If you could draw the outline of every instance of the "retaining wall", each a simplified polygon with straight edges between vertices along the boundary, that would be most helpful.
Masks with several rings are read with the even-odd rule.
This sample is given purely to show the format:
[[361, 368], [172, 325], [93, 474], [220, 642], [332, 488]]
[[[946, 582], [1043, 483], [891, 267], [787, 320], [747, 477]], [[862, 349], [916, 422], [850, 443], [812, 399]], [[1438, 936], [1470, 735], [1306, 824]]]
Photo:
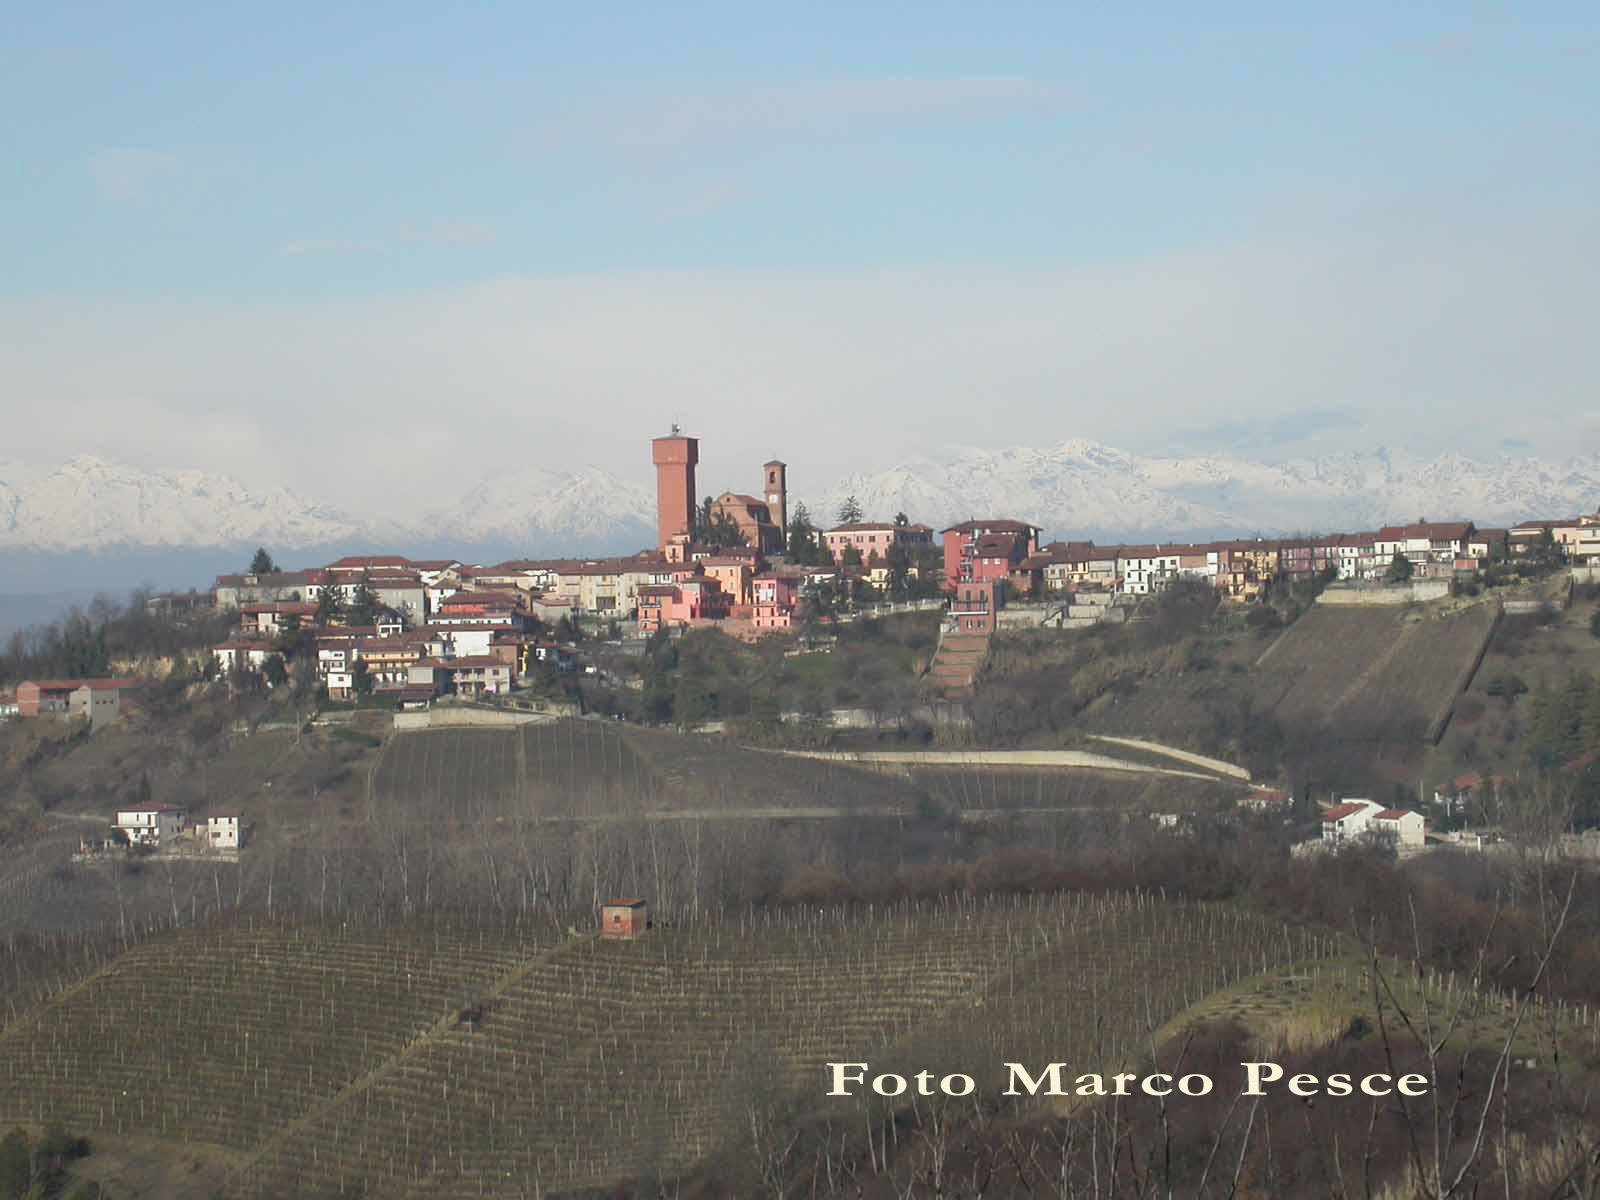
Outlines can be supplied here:
[[1333, 605], [1386, 606], [1445, 599], [1450, 595], [1450, 581], [1441, 579], [1423, 579], [1406, 584], [1382, 585], [1331, 584], [1318, 595], [1316, 602]]

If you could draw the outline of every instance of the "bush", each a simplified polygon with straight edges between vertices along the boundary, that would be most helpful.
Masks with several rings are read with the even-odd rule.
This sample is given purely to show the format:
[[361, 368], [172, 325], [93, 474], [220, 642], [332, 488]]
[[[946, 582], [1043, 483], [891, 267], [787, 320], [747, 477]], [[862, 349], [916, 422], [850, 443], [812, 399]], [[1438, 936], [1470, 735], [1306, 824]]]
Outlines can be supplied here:
[[26, 1134], [20, 1129], [15, 1129], [0, 1140], [0, 1200], [9, 1200], [25, 1196], [31, 1183], [31, 1147]]
[[1483, 700], [1475, 696], [1464, 696], [1457, 701], [1454, 710], [1455, 719], [1464, 724], [1472, 724], [1481, 718], [1486, 710], [1486, 706]]
[[1502, 697], [1509, 705], [1517, 696], [1527, 693], [1529, 689], [1525, 681], [1518, 675], [1512, 672], [1501, 672], [1491, 677], [1486, 684], [1487, 695]]

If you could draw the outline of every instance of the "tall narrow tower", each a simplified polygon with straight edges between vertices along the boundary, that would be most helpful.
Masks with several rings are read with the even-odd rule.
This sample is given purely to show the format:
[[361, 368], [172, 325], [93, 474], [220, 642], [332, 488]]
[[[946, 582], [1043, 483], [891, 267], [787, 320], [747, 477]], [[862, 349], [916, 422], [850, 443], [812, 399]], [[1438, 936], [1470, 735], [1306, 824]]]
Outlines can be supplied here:
[[786, 544], [788, 526], [787, 503], [786, 464], [776, 459], [764, 464], [764, 497], [770, 513], [778, 527]]
[[698, 440], [682, 435], [674, 423], [670, 435], [652, 440], [652, 458], [657, 475], [658, 546], [664, 549], [674, 536], [690, 534], [696, 505], [695, 490], [695, 470], [698, 460]]

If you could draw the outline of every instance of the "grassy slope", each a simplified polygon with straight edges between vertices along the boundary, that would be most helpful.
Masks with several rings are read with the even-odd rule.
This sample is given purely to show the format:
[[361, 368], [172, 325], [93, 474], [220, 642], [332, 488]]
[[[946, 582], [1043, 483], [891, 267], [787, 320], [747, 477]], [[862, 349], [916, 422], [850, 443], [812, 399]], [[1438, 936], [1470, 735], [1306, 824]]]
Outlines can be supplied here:
[[1558, 687], [1571, 671], [1600, 672], [1600, 641], [1589, 632], [1589, 623], [1600, 602], [1582, 599], [1563, 612], [1554, 624], [1540, 628], [1527, 621], [1525, 633], [1508, 624], [1492, 641], [1481, 668], [1464, 695], [1472, 702], [1460, 707], [1445, 736], [1429, 764], [1429, 780], [1446, 780], [1470, 769], [1514, 776], [1522, 764], [1520, 737], [1527, 729], [1532, 698], [1528, 695], [1508, 700], [1489, 695], [1489, 685], [1499, 676], [1513, 675], [1522, 679], [1530, 689], [1536, 689], [1542, 679]]

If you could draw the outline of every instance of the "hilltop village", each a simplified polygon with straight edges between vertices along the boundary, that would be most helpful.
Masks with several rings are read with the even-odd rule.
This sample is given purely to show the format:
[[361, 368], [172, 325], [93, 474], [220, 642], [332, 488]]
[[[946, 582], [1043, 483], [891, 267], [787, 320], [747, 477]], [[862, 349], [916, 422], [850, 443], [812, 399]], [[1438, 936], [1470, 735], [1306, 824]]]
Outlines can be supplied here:
[[[657, 545], [626, 557], [511, 560], [490, 565], [389, 554], [350, 556], [316, 567], [282, 570], [263, 551], [247, 573], [219, 575], [209, 590], [151, 596], [152, 611], [236, 615], [231, 634], [209, 650], [218, 672], [273, 687], [307, 671], [336, 703], [373, 695], [415, 709], [448, 695], [471, 699], [514, 694], [535, 676], [583, 669], [575, 644], [584, 636], [627, 641], [709, 627], [744, 641], [815, 633], [826, 620], [897, 607], [941, 608], [950, 634], [984, 636], [1008, 619], [1068, 628], [1126, 619], [1141, 601], [1182, 582], [1204, 584], [1224, 603], [1251, 606], [1275, 585], [1328, 587], [1331, 599], [1434, 599], [1494, 581], [1531, 563], [1600, 564], [1600, 514], [1532, 519], [1508, 528], [1481, 527], [1469, 520], [1411, 521], [1360, 532], [1192, 543], [1101, 545], [1089, 540], [1042, 541], [1042, 528], [1007, 516], [976, 517], [937, 531], [904, 513], [869, 521], [852, 499], [825, 528], [800, 505], [790, 506], [786, 463], [775, 460], [760, 465], [758, 494], [727, 491], [697, 501], [698, 440], [675, 429], [650, 443], [657, 481]], [[113, 719], [132, 679], [65, 679], [28, 681], [0, 701], [0, 715], [72, 712], [98, 723]]]

